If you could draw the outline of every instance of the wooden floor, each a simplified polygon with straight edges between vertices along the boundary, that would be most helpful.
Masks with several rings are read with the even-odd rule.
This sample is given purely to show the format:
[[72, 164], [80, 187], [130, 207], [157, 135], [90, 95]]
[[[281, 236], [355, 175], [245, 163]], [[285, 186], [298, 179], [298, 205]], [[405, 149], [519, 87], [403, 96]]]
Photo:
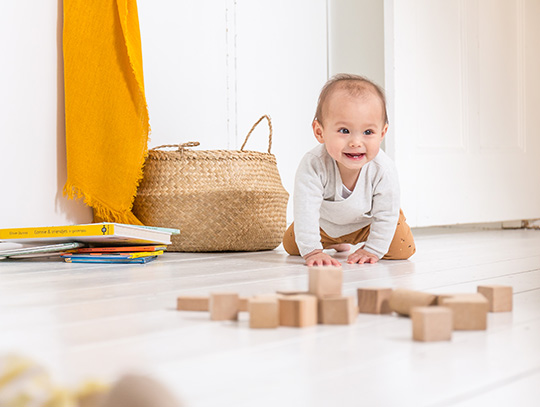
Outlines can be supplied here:
[[125, 372], [138, 372], [153, 376], [171, 388], [190, 407], [241, 406], [510, 406], [540, 406], [540, 230], [483, 230], [443, 229], [416, 231], [417, 254], [408, 261], [382, 261], [374, 265], [344, 265], [345, 294], [354, 295], [357, 287], [385, 286], [409, 288], [437, 293], [452, 292], [474, 292], [478, 284], [501, 284], [514, 286], [514, 312], [489, 315], [487, 331], [455, 332], [450, 343], [420, 343], [411, 341], [411, 321], [394, 315], [380, 316], [361, 314], [353, 326], [319, 326], [303, 329], [249, 330], [247, 313], [237, 322], [211, 322], [207, 313], [174, 311], [176, 297], [181, 294], [206, 294], [213, 291], [233, 291], [248, 295], [307, 288], [307, 270], [299, 258], [289, 257], [281, 250], [253, 253], [202, 254], [168, 253], [155, 262], [144, 265], [82, 265], [48, 261], [0, 261], [0, 351], [19, 353], [36, 359], [47, 367], [58, 383], [74, 385], [89, 377], [112, 380]]

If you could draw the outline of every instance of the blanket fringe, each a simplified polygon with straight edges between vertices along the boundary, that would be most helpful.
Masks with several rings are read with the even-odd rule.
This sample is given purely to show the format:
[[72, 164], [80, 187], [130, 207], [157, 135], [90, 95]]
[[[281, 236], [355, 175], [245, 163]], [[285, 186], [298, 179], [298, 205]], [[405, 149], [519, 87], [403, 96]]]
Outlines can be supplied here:
[[83, 199], [85, 204], [93, 208], [94, 218], [94, 222], [111, 222], [128, 224], [143, 225], [131, 211], [132, 210], [119, 211], [109, 207], [99, 200], [88, 195], [83, 192], [82, 189], [72, 184], [66, 183], [63, 190], [63, 194], [70, 200], [77, 199]]

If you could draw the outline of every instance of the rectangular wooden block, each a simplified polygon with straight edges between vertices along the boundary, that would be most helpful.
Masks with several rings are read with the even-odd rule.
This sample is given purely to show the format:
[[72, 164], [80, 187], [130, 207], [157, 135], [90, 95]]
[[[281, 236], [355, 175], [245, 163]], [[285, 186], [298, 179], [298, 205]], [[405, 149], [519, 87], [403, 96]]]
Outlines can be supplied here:
[[320, 298], [335, 296], [341, 296], [342, 292], [343, 276], [343, 272], [341, 267], [327, 266], [323, 266], [321, 267], [311, 267], [308, 269], [309, 277], [309, 293]]
[[427, 306], [434, 305], [437, 299], [436, 295], [418, 291], [398, 288], [392, 292], [389, 301], [389, 305], [392, 310], [402, 315], [409, 315], [412, 307], [419, 306]]
[[383, 314], [387, 314], [392, 312], [389, 304], [389, 300], [393, 291], [391, 288], [359, 288], [357, 291], [358, 308], [360, 313]]
[[492, 285], [488, 285], [484, 286], [478, 286], [477, 291], [481, 294], [485, 296], [489, 302], [489, 312], [507, 312], [512, 311], [513, 305], [513, 290], [512, 286]]
[[358, 314], [354, 297], [331, 297], [319, 299], [319, 315], [318, 319], [321, 324], [331, 324], [348, 325], [354, 323]]
[[226, 320], [238, 320], [239, 304], [239, 298], [238, 294], [234, 293], [211, 293], [210, 296], [209, 307], [211, 320], [217, 321]]
[[417, 341], [446, 341], [451, 339], [453, 327], [452, 311], [449, 307], [435, 306], [428, 306], [426, 307], [413, 307], [411, 310], [411, 315], [413, 334], [413, 339]]
[[188, 311], [209, 311], [209, 298], [206, 296], [179, 296], [177, 299], [177, 310]]
[[248, 307], [250, 316], [249, 325], [250, 323], [250, 328], [277, 328], [279, 325], [279, 303], [277, 297], [273, 298], [254, 298], [250, 299]]
[[316, 325], [318, 320], [317, 317], [317, 312], [318, 306], [316, 297], [312, 295], [293, 295], [289, 296], [284, 296], [279, 298], [279, 316], [280, 325], [294, 327], [306, 327]]
[[483, 330], [487, 329], [487, 315], [489, 307], [489, 302], [483, 295], [479, 294], [474, 295], [470, 294], [464, 296], [457, 295], [449, 298], [442, 299], [442, 306], [449, 307], [453, 313], [453, 326], [454, 330]]

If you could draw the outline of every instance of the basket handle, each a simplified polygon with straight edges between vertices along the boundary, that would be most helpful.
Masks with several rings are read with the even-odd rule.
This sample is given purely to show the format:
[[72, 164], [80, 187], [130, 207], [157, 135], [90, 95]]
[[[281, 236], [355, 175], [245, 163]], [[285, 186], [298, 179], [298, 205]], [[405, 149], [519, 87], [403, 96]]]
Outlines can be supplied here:
[[263, 115], [252, 127], [248, 133], [243, 144], [240, 149], [240, 151], [243, 151], [248, 139], [255, 128], [264, 118], [266, 118], [268, 122], [269, 130], [269, 142], [268, 153], [272, 152], [271, 151], [272, 139], [272, 129], [271, 118], [267, 115]]
[[176, 144], [160, 145], [149, 150], [152, 151], [164, 148], [174, 147], [178, 147], [178, 151], [180, 151], [185, 148], [188, 147], [195, 147], [200, 145], [200, 143], [198, 142], [188, 142], [180, 144]]

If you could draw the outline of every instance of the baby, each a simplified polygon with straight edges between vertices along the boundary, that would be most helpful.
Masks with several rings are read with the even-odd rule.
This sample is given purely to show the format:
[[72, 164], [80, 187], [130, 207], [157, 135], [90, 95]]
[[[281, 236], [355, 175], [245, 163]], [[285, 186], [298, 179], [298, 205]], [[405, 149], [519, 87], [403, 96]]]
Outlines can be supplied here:
[[303, 157], [296, 174], [294, 194], [294, 222], [286, 231], [283, 243], [285, 250], [291, 255], [301, 255], [308, 266], [341, 264], [322, 249], [334, 249], [339, 252], [351, 250], [351, 245], [366, 242], [363, 246], [348, 256], [347, 263], [375, 263], [380, 259], [407, 259], [415, 253], [415, 244], [411, 231], [400, 208], [399, 196], [400, 192], [396, 168], [392, 160], [379, 148], [388, 128], [385, 95], [376, 84], [361, 76], [341, 74], [333, 77], [324, 86], [319, 97], [316, 113], [312, 126], [315, 137], [320, 144]]

